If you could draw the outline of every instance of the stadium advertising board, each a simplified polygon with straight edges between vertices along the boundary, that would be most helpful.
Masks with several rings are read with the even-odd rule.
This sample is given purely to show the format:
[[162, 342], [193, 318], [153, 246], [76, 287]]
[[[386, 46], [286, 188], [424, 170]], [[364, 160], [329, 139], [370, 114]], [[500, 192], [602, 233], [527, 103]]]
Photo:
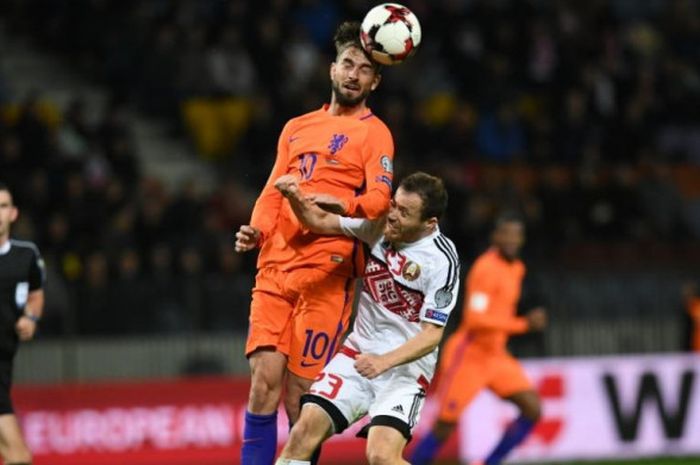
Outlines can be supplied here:
[[[248, 385], [246, 379], [212, 378], [157, 382], [46, 386], [18, 386], [15, 391], [15, 404], [37, 465], [114, 465], [118, 464], [231, 465], [238, 463]], [[700, 356], [652, 356], [535, 360], [524, 363], [543, 398], [543, 418], [534, 433], [511, 457], [518, 461], [558, 461], [581, 458], [631, 457], [700, 454], [700, 361]], [[514, 415], [513, 408], [488, 394], [482, 394], [463, 416], [459, 430], [442, 455], [446, 458], [461, 455], [464, 459], [482, 457], [498, 439], [503, 427]], [[326, 463], [363, 463], [365, 441], [353, 437], [361, 425], [356, 425], [324, 446], [323, 457]], [[436, 410], [429, 396], [417, 436], [421, 435]], [[279, 416], [280, 446], [286, 440], [287, 418], [282, 412]]]
[[[559, 359], [528, 361], [523, 363], [542, 396], [543, 416], [534, 433], [508, 458], [514, 461], [559, 461], [563, 460], [678, 455], [700, 455], [700, 356], [663, 355], [658, 356], [613, 357]], [[489, 394], [483, 392], [462, 419], [460, 426], [461, 457], [466, 458], [483, 457], [500, 437], [503, 426], [513, 417], [515, 409]]]

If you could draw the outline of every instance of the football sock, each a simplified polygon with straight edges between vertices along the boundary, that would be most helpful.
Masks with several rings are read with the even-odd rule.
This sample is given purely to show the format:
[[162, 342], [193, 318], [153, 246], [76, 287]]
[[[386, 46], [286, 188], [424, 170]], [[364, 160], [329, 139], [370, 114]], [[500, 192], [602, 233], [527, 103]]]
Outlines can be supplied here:
[[243, 442], [243, 446], [241, 450], [241, 465], [273, 465], [275, 457], [277, 444], [277, 412], [267, 415], [256, 415], [246, 411]]
[[441, 447], [442, 443], [431, 431], [423, 437], [414, 450], [410, 462], [413, 465], [429, 465]]
[[500, 441], [486, 459], [485, 462], [486, 465], [499, 465], [509, 452], [525, 439], [525, 438], [532, 430], [535, 424], [533, 420], [527, 418], [521, 415], [507, 427]]

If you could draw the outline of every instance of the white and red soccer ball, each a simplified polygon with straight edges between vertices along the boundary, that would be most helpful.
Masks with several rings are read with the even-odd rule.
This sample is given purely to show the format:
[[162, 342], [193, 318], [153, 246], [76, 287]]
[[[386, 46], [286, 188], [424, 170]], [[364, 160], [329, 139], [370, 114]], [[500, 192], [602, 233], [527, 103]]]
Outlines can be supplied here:
[[411, 10], [402, 5], [394, 3], [385, 3], [372, 8], [363, 19], [361, 26], [360, 39], [364, 48], [376, 62], [386, 65], [394, 65], [402, 62], [413, 54], [421, 41], [421, 28], [417, 17]]

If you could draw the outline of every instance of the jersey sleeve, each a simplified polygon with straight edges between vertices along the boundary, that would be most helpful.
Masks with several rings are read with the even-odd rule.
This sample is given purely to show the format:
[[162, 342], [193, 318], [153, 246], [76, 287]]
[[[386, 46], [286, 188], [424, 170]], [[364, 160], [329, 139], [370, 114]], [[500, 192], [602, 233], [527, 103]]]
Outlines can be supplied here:
[[421, 321], [428, 322], [440, 326], [446, 326], [450, 314], [455, 307], [458, 297], [458, 284], [460, 272], [460, 267], [458, 258], [453, 246], [445, 245], [445, 256], [440, 259], [437, 266], [432, 270], [431, 275], [425, 295], [425, 299], [420, 314]]
[[390, 132], [384, 124], [373, 126], [368, 132], [363, 153], [365, 184], [365, 190], [363, 194], [357, 197], [346, 199], [347, 203], [346, 216], [363, 217], [371, 219], [379, 218], [388, 210], [392, 190], [393, 174], [394, 143]]
[[33, 291], [41, 289], [45, 286], [46, 280], [46, 273], [44, 261], [38, 249], [34, 249], [32, 259], [30, 264], [28, 280], [29, 286], [29, 290]]
[[251, 216], [250, 225], [260, 231], [261, 235], [261, 242], [271, 235], [276, 225], [283, 198], [281, 194], [274, 186], [275, 181], [281, 176], [286, 174], [289, 161], [288, 147], [289, 139], [292, 129], [292, 122], [291, 121], [286, 124], [281, 133], [278, 142], [276, 160], [269, 177], [261, 193], [256, 202]]
[[355, 237], [370, 245], [375, 244], [381, 237], [383, 230], [383, 221], [377, 220], [369, 220], [365, 218], [358, 218], [340, 217], [340, 227], [344, 234], [351, 237]]
[[523, 333], [528, 330], [527, 320], [522, 317], [502, 315], [495, 311], [493, 304], [499, 276], [486, 262], [477, 262], [473, 268], [467, 279], [467, 294], [465, 300], [463, 313], [467, 319], [468, 327], [475, 330], [499, 330], [514, 334]]

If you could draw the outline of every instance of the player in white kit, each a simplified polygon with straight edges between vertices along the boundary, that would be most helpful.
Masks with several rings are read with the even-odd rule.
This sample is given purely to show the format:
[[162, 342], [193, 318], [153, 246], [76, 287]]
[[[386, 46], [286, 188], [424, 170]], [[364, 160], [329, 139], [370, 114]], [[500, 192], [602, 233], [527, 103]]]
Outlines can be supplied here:
[[302, 399], [302, 411], [276, 464], [281, 465], [307, 464], [315, 448], [334, 433], [339, 433], [369, 413], [372, 421], [358, 434], [367, 437], [367, 457], [370, 464], [406, 464], [401, 455], [419, 418], [426, 392], [435, 370], [439, 344], [445, 325], [457, 299], [459, 276], [459, 260], [453, 243], [439, 232], [438, 221], [447, 206], [447, 194], [440, 178], [419, 172], [404, 178], [393, 197], [390, 210], [384, 218], [375, 220], [342, 217], [322, 210], [314, 205], [313, 198], [304, 195], [295, 176], [285, 175], [275, 185], [289, 201], [291, 208], [304, 226], [314, 233], [347, 235], [365, 242], [369, 247], [363, 280], [364, 284], [353, 329], [336, 355], [317, 377], [309, 392]]

